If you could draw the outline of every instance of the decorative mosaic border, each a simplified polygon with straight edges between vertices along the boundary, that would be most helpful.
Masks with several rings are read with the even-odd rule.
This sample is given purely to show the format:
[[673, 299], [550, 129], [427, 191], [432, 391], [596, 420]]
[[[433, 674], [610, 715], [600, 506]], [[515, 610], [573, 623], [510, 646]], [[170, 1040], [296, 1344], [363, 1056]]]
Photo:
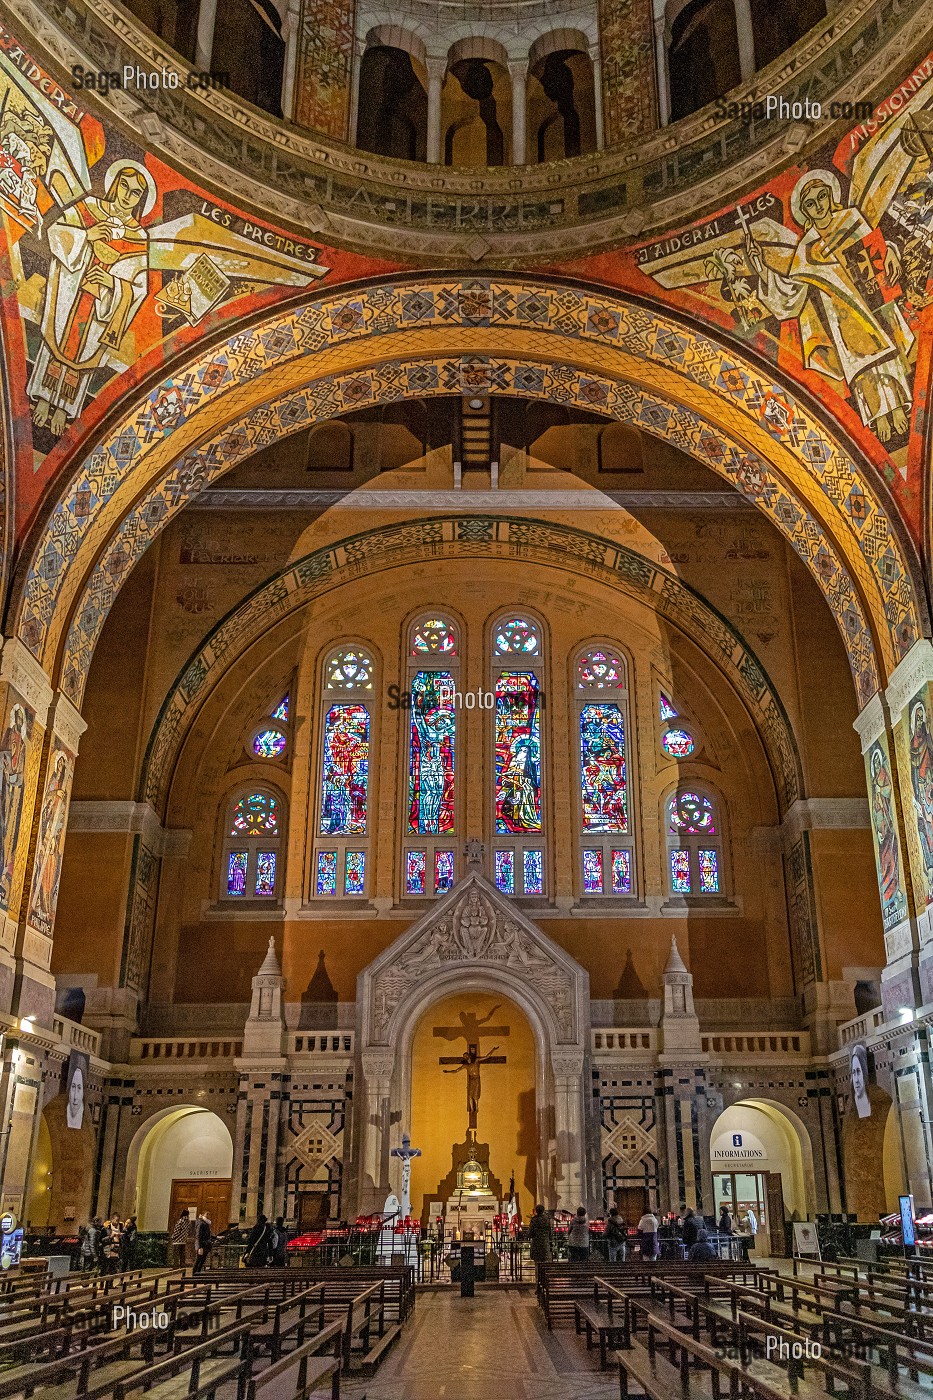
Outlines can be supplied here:
[[723, 670], [751, 710], [762, 734], [778, 787], [782, 811], [787, 811], [803, 790], [800, 761], [792, 728], [776, 691], [757, 657], [728, 621], [678, 577], [632, 549], [579, 528], [551, 521], [501, 516], [465, 516], [460, 514], [381, 526], [325, 546], [300, 559], [264, 583], [219, 622], [180, 673], [161, 710], [148, 745], [139, 796], [161, 811], [181, 743], [207, 696], [225, 672], [250, 645], [275, 624], [309, 602], [360, 576], [430, 559], [468, 556], [527, 560], [584, 574], [638, 598], [683, 630]]
[[[137, 555], [135, 540], [144, 524], [147, 533], [227, 467], [240, 447], [253, 452], [291, 428], [366, 404], [413, 394], [470, 392], [473, 388], [552, 398], [627, 419], [701, 457], [761, 506], [794, 544], [827, 593], [841, 567], [801, 498], [818, 488], [839, 539], [852, 547], [849, 563], [870, 610], [886, 673], [893, 668], [919, 636], [921, 607], [901, 545], [866, 473], [802, 401], [757, 366], [703, 334], [624, 300], [567, 286], [472, 278], [436, 283], [398, 281], [312, 301], [297, 310], [279, 311], [198, 357], [146, 395], [89, 454], [51, 512], [32, 559], [17, 616], [17, 634], [50, 671], [73, 603], [113, 531], [123, 530], [123, 549], [109, 552], [105, 568], [117, 588]], [[362, 369], [341, 378], [325, 376], [292, 399], [254, 409], [188, 459], [183, 456], [207, 407], [214, 427], [224, 412], [222, 395], [278, 370], [276, 388], [285, 389], [288, 377], [309, 386], [315, 353], [358, 344]], [[762, 457], [693, 410], [607, 377], [617, 351], [619, 379], [630, 379], [641, 365], [647, 379], [664, 372], [682, 382], [684, 400], [697, 389], [718, 397], [723, 418], [772, 441], [789, 482], [784, 485]], [[438, 335], [465, 330], [495, 355], [501, 330], [553, 337], [564, 364], [515, 364], [510, 374], [507, 361], [479, 355], [436, 361]], [[873, 647], [850, 580], [833, 609], [849, 650], [860, 696], [878, 684], [866, 660]], [[102, 617], [82, 605], [69, 648], [69, 695], [78, 695]], [[392, 334], [422, 363], [374, 365], [381, 348], [390, 353]], [[167, 447], [177, 433], [181, 462], [162, 473]], [[130, 507], [162, 478], [164, 485], [146, 503], [146, 519]], [[580, 364], [566, 364], [570, 352]]]

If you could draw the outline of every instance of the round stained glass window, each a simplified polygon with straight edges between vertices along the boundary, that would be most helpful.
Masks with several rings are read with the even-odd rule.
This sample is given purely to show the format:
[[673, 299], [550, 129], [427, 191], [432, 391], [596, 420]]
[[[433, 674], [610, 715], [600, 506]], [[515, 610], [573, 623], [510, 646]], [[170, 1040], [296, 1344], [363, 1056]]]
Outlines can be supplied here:
[[451, 626], [444, 619], [432, 618], [419, 623], [414, 630], [412, 638], [412, 654], [431, 653], [441, 653], [452, 655], [456, 653], [455, 635]]
[[666, 731], [661, 738], [662, 749], [671, 757], [679, 759], [688, 757], [695, 750], [695, 743], [693, 737], [684, 729], [674, 728]]
[[329, 690], [372, 690], [373, 660], [362, 648], [335, 653], [327, 663], [325, 688]]
[[625, 684], [625, 664], [614, 654], [606, 650], [593, 650], [583, 655], [579, 660], [577, 669], [579, 689], [623, 689]]
[[517, 617], [511, 617], [503, 620], [495, 627], [495, 652], [503, 654], [537, 655], [539, 647], [538, 630], [534, 623], [528, 619]]
[[671, 798], [668, 803], [669, 829], [671, 833], [700, 834], [715, 834], [714, 816], [712, 805], [708, 797], [692, 792], [682, 792]]
[[267, 759], [276, 759], [284, 752], [287, 742], [285, 734], [277, 728], [266, 728], [255, 736], [253, 740], [253, 751], [256, 756]]

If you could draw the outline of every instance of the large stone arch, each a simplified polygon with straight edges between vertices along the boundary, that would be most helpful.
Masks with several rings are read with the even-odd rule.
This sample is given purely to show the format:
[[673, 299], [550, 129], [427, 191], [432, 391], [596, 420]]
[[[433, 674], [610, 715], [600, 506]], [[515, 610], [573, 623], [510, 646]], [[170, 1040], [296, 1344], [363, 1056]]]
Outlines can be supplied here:
[[648, 603], [655, 611], [685, 632], [728, 678], [747, 705], [762, 738], [773, 775], [779, 808], [785, 811], [803, 792], [803, 779], [793, 731], [778, 694], [759, 659], [734, 627], [698, 594], [673, 574], [628, 546], [561, 522], [524, 517], [458, 515], [429, 517], [412, 523], [385, 524], [326, 545], [294, 562], [260, 586], [217, 625], [182, 669], [164, 702], [148, 745], [138, 796], [161, 812], [181, 746], [203, 703], [228, 668], [275, 625], [325, 593], [360, 575], [405, 566], [424, 559], [462, 556], [530, 560], [551, 569], [585, 570], [587, 575]]
[[356, 407], [417, 395], [482, 391], [570, 401], [664, 437], [716, 470], [764, 510], [807, 563], [837, 617], [863, 704], [925, 629], [925, 605], [915, 584], [916, 560], [878, 478], [851, 453], [839, 427], [829, 428], [802, 396], [732, 346], [618, 296], [540, 280], [448, 279], [363, 286], [273, 314], [198, 354], [134, 403], [85, 455], [35, 540], [14, 610], [16, 633], [73, 701], [79, 703], [93, 648], [116, 592], [137, 558], [170, 517], [238, 459], [284, 433]]
[[552, 1205], [573, 1208], [588, 1197], [596, 1205], [595, 1164], [587, 1161], [587, 1116], [590, 1110], [586, 1069], [589, 1057], [590, 1023], [589, 977], [585, 970], [474, 869], [435, 907], [430, 909], [360, 974], [357, 984], [357, 1037], [362, 1089], [357, 1124], [358, 1194], [361, 1208], [379, 1208], [387, 1193], [390, 1149], [400, 1144], [410, 1099], [412, 1041], [419, 1021], [429, 1006], [457, 989], [505, 994], [526, 1014], [535, 1040], [539, 1123], [538, 1176]]

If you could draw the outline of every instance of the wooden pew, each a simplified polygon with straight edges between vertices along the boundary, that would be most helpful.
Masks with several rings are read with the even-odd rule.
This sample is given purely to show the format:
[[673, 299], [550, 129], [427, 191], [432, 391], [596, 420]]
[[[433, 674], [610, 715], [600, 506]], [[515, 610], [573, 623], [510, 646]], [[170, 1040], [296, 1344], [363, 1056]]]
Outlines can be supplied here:
[[595, 1339], [599, 1347], [601, 1369], [607, 1369], [609, 1347], [629, 1346], [630, 1327], [629, 1296], [601, 1277], [595, 1277], [593, 1284], [593, 1300], [575, 1300], [575, 1330], [578, 1336], [585, 1331], [587, 1350], [591, 1350]]
[[251, 1378], [252, 1366], [252, 1353], [249, 1322], [245, 1321], [223, 1330], [207, 1341], [185, 1349], [153, 1365], [142, 1368], [133, 1375], [116, 1382], [112, 1390], [113, 1400], [126, 1400], [127, 1396], [145, 1392], [151, 1400], [208, 1400], [222, 1385], [235, 1385], [238, 1396], [242, 1394]]
[[594, 1277], [598, 1276], [624, 1289], [632, 1287], [650, 1288], [651, 1277], [661, 1277], [690, 1286], [692, 1280], [701, 1280], [707, 1273], [726, 1278], [753, 1283], [756, 1277], [765, 1271], [759, 1266], [716, 1261], [705, 1263], [691, 1263], [687, 1261], [658, 1261], [651, 1263], [608, 1264], [601, 1260], [596, 1262], [576, 1263], [557, 1262], [540, 1264], [538, 1272], [537, 1295], [550, 1331], [556, 1325], [575, 1323], [574, 1305], [577, 1299], [587, 1299], [592, 1291]]
[[343, 1345], [342, 1322], [335, 1321], [252, 1378], [247, 1385], [245, 1400], [309, 1400], [312, 1391], [319, 1389], [321, 1382], [331, 1377], [331, 1400], [339, 1400]]

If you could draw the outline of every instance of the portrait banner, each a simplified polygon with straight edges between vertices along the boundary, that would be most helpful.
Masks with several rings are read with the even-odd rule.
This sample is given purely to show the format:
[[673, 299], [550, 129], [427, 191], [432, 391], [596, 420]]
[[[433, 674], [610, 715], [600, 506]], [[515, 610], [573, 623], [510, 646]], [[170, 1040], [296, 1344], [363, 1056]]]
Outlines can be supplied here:
[[59, 739], [54, 738], [50, 755], [48, 777], [42, 803], [27, 924], [47, 937], [52, 935], [60, 881], [64, 842], [75, 757]]
[[855, 1111], [858, 1117], [864, 1119], [871, 1116], [871, 1104], [869, 1090], [871, 1075], [871, 1058], [866, 1046], [862, 1043], [856, 1043], [851, 1047], [850, 1058], [851, 1107]]
[[907, 901], [904, 883], [892, 769], [886, 736], [881, 736], [869, 749], [865, 756], [873, 838], [884, 929], [886, 933], [907, 916]]
[[89, 1070], [89, 1055], [72, 1049], [69, 1057], [66, 1074], [66, 1127], [72, 1130], [79, 1130], [83, 1127]]

